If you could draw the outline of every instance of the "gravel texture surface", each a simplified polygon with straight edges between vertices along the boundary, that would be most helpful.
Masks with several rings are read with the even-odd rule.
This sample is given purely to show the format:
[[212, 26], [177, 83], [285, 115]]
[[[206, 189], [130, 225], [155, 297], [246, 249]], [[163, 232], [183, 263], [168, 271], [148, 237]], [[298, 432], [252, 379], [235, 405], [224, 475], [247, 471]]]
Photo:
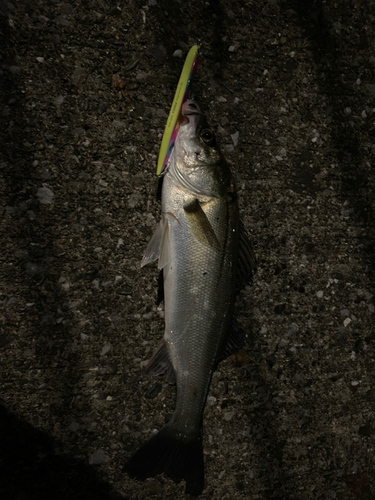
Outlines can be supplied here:
[[375, 208], [375, 4], [373, 0], [215, 0], [205, 1], [129, 0], [125, 2], [86, 0], [68, 3], [57, 0], [0, 0], [0, 177], [1, 209], [0, 232], [0, 497], [5, 500], [185, 499], [184, 486], [161, 476], [141, 482], [131, 480], [120, 470], [133, 451], [169, 418], [175, 402], [175, 387], [144, 375], [144, 368], [163, 332], [163, 309], [156, 305], [157, 266], [139, 269], [142, 253], [159, 219], [161, 207], [155, 198], [157, 153], [185, 54], [194, 43], [200, 43], [200, 58], [194, 90], [215, 131], [238, 182], [242, 219], [253, 240], [259, 267], [253, 283], [239, 294], [236, 306], [238, 321], [248, 333], [246, 348], [221, 364], [214, 376], [204, 417], [204, 442], [206, 486], [201, 499], [373, 500], [375, 492], [375, 328], [374, 324]]

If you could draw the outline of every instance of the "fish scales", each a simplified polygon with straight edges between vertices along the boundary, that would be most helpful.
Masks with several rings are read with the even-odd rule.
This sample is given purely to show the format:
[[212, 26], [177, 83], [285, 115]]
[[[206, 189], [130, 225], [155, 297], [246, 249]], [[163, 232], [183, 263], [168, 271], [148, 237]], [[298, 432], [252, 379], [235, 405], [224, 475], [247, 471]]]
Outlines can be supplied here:
[[[224, 343], [233, 312], [236, 268], [235, 264], [238, 244], [238, 212], [236, 204], [229, 195], [219, 198], [213, 198], [202, 207], [210, 223], [219, 243], [219, 247], [198, 243], [191, 226], [195, 221], [191, 221], [183, 208], [191, 194], [177, 184], [167, 173], [164, 181], [163, 192], [167, 193], [163, 198], [162, 206], [163, 216], [168, 218], [171, 247], [171, 263], [164, 268], [165, 319], [165, 338], [177, 380], [177, 396], [175, 420], [190, 429], [196, 428], [200, 421], [213, 371], [220, 349]], [[172, 213], [174, 217], [165, 214]]]

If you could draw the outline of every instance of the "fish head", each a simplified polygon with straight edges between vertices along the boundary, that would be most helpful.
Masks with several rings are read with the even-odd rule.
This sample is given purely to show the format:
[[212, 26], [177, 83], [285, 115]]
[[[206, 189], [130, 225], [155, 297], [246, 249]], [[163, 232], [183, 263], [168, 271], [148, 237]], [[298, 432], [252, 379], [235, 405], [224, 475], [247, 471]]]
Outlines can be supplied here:
[[173, 177], [188, 190], [199, 196], [219, 197], [225, 192], [231, 180], [230, 170], [217, 144], [214, 132], [210, 126], [198, 103], [194, 100], [188, 100], [182, 105], [179, 127], [173, 151], [170, 160], [170, 170]]

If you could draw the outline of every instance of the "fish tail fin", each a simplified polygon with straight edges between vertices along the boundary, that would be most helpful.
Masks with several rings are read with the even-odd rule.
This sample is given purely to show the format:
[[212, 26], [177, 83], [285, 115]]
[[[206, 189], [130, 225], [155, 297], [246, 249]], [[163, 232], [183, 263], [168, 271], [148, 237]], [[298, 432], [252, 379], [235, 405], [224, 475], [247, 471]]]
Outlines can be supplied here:
[[164, 473], [176, 482], [186, 480], [186, 494], [194, 495], [198, 495], [202, 492], [204, 484], [204, 469], [202, 439], [202, 431], [192, 439], [182, 439], [181, 436], [172, 425], [167, 425], [140, 447], [130, 459], [123, 469], [129, 476], [142, 480], [159, 474]]

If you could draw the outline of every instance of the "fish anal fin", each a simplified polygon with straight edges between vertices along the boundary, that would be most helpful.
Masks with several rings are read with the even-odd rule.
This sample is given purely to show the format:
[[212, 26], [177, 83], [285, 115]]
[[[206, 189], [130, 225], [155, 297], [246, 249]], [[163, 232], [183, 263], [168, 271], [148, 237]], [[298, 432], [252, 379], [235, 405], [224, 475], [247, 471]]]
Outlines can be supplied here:
[[186, 480], [186, 494], [195, 495], [200, 495], [203, 490], [204, 484], [204, 469], [202, 439], [202, 433], [201, 428], [195, 436], [183, 438], [180, 436], [183, 434], [174, 427], [172, 418], [171, 422], [164, 427], [156, 434], [139, 448], [122, 470], [130, 476], [142, 480], [164, 473], [176, 482]]
[[158, 347], [151, 358], [146, 367], [146, 374], [159, 375], [166, 373], [166, 381], [172, 384], [176, 382], [175, 373], [168, 352], [166, 343], [164, 337], [160, 342]]
[[216, 248], [220, 247], [218, 240], [209, 220], [203, 209], [198, 199], [194, 198], [194, 199], [186, 201], [183, 207], [195, 238], [203, 245]]
[[247, 235], [244, 226], [240, 221], [239, 230], [239, 248], [238, 255], [237, 274], [236, 287], [238, 291], [248, 284], [252, 282], [252, 278], [256, 271], [256, 259], [252, 244]]
[[231, 355], [238, 351], [239, 349], [243, 348], [245, 340], [245, 333], [243, 329], [239, 327], [239, 326], [235, 320], [232, 320], [228, 330], [227, 338], [220, 356], [218, 362], [220, 362], [227, 358]]

